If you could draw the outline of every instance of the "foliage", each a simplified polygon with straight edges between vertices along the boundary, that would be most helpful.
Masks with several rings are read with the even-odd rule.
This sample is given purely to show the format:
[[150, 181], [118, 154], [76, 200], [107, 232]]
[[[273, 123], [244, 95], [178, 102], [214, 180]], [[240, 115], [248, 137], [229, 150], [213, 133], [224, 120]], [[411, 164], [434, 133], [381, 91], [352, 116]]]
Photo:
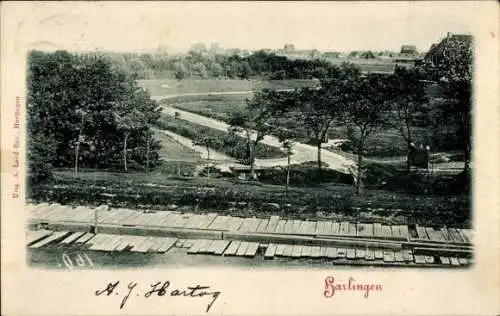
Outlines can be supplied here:
[[[138, 88], [135, 81], [108, 60], [97, 55], [89, 54], [76, 55], [63, 51], [52, 53], [31, 51], [28, 60], [28, 95], [29, 147], [33, 149], [27, 160], [43, 160], [45, 166], [64, 167], [72, 166], [77, 158], [80, 167], [109, 168], [119, 168], [123, 150], [118, 144], [122, 143], [125, 132], [129, 134], [128, 148], [133, 164], [140, 169], [146, 162], [144, 146], [150, 144], [150, 162], [153, 167], [157, 162], [158, 143], [152, 140], [146, 124], [157, 119], [156, 105], [146, 92]], [[54, 146], [54, 152], [44, 152], [34, 150], [47, 142]], [[32, 166], [41, 164], [37, 161], [33, 161]], [[80, 149], [77, 157], [76, 153], [76, 145]], [[46, 135], [44, 140], [40, 135]], [[37, 173], [36, 167], [32, 172]]]
[[433, 47], [425, 57], [424, 69], [430, 79], [438, 82], [443, 89], [446, 101], [443, 105], [442, 112], [445, 118], [457, 124], [457, 134], [460, 138], [465, 157], [465, 171], [468, 171], [470, 159], [471, 151], [472, 115], [472, 100], [473, 46], [472, 37], [468, 36], [452, 35], [444, 39], [437, 45]]
[[[242, 161], [246, 161], [248, 157], [246, 142], [246, 140], [231, 130], [227, 132], [217, 130], [190, 122], [181, 118], [172, 118], [163, 116], [156, 123], [160, 129], [165, 129], [190, 139], [196, 139], [200, 135], [206, 135], [218, 141], [211, 144], [213, 150], [218, 151]], [[285, 157], [284, 153], [278, 148], [259, 143], [256, 147], [255, 154], [256, 158], [278, 158]]]

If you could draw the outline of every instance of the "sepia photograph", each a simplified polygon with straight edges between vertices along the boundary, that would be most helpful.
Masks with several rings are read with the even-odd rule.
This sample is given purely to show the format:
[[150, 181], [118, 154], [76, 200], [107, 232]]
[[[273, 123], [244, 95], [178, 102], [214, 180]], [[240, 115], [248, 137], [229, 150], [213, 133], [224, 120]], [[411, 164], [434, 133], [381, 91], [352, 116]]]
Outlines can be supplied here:
[[[497, 99], [481, 102], [481, 91], [497, 89], [496, 62], [484, 52], [485, 45], [498, 42], [498, 29], [485, 27], [478, 32], [480, 5], [475, 3], [378, 2], [260, 2], [80, 2], [56, 3], [40, 2], [1, 5], [6, 18], [1, 27], [15, 40], [2, 42], [2, 50], [19, 59], [17, 72], [2, 60], [2, 79], [14, 75], [22, 90], [2, 89], [2, 121], [7, 107], [9, 123], [2, 126], [2, 158], [9, 156], [8, 169], [2, 165], [2, 206], [23, 220], [11, 223], [5, 234], [22, 245], [22, 258], [9, 265], [25, 264], [31, 274], [49, 281], [47, 272], [84, 277], [94, 272], [130, 274], [159, 268], [168, 271], [220, 271], [211, 278], [234, 288], [231, 278], [235, 270], [266, 285], [259, 271], [280, 277], [291, 271], [320, 274], [314, 292], [322, 298], [358, 297], [365, 300], [389, 299], [399, 281], [395, 273], [417, 273], [399, 284], [419, 293], [435, 279], [423, 279], [426, 272], [449, 279], [441, 288], [454, 284], [453, 275], [466, 280], [479, 269], [478, 244], [487, 244], [490, 266], [498, 259], [498, 231], [478, 228], [478, 220], [495, 225], [498, 205], [484, 197], [498, 185], [498, 166], [483, 167], [498, 160], [498, 129], [484, 123], [489, 109], [494, 122]], [[86, 292], [103, 302], [116, 295], [114, 314], [139, 300], [133, 296], [182, 296], [200, 302], [199, 313], [227, 311], [228, 290], [221, 283], [185, 285], [170, 279], [146, 280], [103, 277]], [[490, 76], [478, 75], [480, 62], [492, 65]], [[68, 294], [77, 285], [65, 279]], [[269, 292], [281, 283], [269, 280]], [[428, 308], [439, 305], [437, 295]], [[421, 276], [418, 287], [411, 285]]]
[[29, 218], [26, 243], [30, 265], [61, 269], [98, 266], [145, 267], [154, 265], [291, 266], [359, 265], [395, 267], [464, 268], [474, 264], [471, 217], [471, 179], [474, 172], [471, 150], [474, 37], [460, 28], [429, 32], [417, 39], [411, 33], [379, 45], [328, 38], [306, 44], [281, 40], [276, 33], [276, 43], [283, 42], [282, 46], [269, 47], [256, 39], [240, 47], [216, 41], [218, 35], [183, 39], [187, 47], [174, 47], [172, 43], [159, 41], [142, 50], [66, 51], [44, 42], [27, 52], [27, 184], [26, 211]]

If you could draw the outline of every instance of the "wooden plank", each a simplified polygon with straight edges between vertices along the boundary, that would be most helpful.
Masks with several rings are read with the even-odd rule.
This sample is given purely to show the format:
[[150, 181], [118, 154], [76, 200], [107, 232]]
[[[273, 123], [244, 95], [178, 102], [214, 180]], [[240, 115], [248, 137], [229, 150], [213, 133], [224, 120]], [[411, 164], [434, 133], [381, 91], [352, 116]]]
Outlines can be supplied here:
[[227, 216], [217, 216], [213, 221], [208, 227], [208, 229], [217, 230], [226, 230], [227, 228], [227, 222], [229, 219], [229, 217]]
[[296, 258], [300, 257], [302, 252], [302, 247], [304, 246], [298, 245], [293, 245], [292, 253], [291, 256]]
[[416, 229], [418, 237], [418, 239], [427, 240], [429, 240], [429, 238], [426, 232], [426, 230], [425, 228], [418, 225], [416, 225]]
[[221, 246], [220, 242], [225, 242], [223, 243], [227, 242], [223, 240], [214, 240], [208, 245], [205, 252], [214, 254], [217, 249]]
[[139, 238], [135, 238], [132, 242], [132, 246], [130, 250], [133, 252], [146, 252], [149, 248], [151, 245], [150, 240], [151, 242], [150, 237], [138, 236], [137, 237]]
[[28, 245], [29, 245], [38, 241], [53, 234], [53, 232], [49, 230], [39, 230], [33, 231], [29, 230], [28, 232], [27, 230], [26, 243]]
[[443, 235], [440, 230], [435, 230], [432, 228], [426, 227], [427, 236], [428, 235], [430, 240], [436, 242], [444, 242], [445, 240]]
[[236, 255], [236, 253], [239, 247], [240, 243], [240, 241], [231, 241], [229, 245], [226, 249], [223, 254], [225, 256], [232, 256]]
[[351, 236], [356, 236], [357, 232], [356, 223], [350, 223], [349, 221], [349, 228], [348, 235]]
[[373, 237], [373, 224], [358, 223], [356, 226], [356, 233], [358, 237]]
[[454, 257], [450, 257], [449, 259], [452, 266], [456, 266], [460, 265], [459, 260], [458, 262], [458, 258]]
[[355, 257], [358, 259], [364, 259], [366, 255], [366, 251], [367, 250], [363, 249], [358, 248], [357, 250], [356, 248], [356, 253]]
[[98, 234], [102, 236], [103, 237], [99, 239], [94, 243], [90, 246], [89, 250], [104, 251], [108, 250], [109, 249], [109, 245], [114, 242], [117, 235], [107, 234]]
[[320, 249], [320, 257], [323, 258], [327, 258], [328, 256], [328, 247], [324, 246], [321, 246]]
[[356, 253], [355, 249], [349, 248], [347, 248], [346, 251], [346, 257], [349, 259], [355, 259], [356, 257]]
[[285, 220], [279, 220], [274, 231], [275, 234], [282, 234], [284, 231], [285, 225], [287, 221]]
[[395, 251], [394, 254], [394, 260], [397, 262], [404, 262], [404, 258], [403, 251]]
[[384, 253], [383, 258], [384, 262], [394, 262], [395, 258], [394, 253], [392, 250], [384, 250]]
[[334, 235], [339, 235], [340, 233], [340, 223], [336, 222], [333, 222], [331, 228], [331, 234]]
[[276, 249], [275, 255], [278, 256], [283, 256], [284, 251], [285, 247], [285, 245], [281, 244], [277, 244]]
[[379, 223], [373, 223], [373, 233], [374, 237], [383, 237], [382, 232], [382, 225]]
[[470, 240], [463, 231], [462, 229], [456, 229], [456, 230], [461, 238], [464, 242], [465, 243], [471, 244], [471, 241]]
[[49, 244], [65, 237], [65, 236], [70, 233], [67, 231], [59, 231], [61, 232], [56, 232], [53, 234], [29, 246], [31, 248], [39, 248], [45, 246]]
[[254, 257], [256, 255], [259, 245], [259, 243], [255, 242], [250, 242], [246, 251], [245, 254], [246, 257]]
[[244, 242], [241, 242], [237, 250], [236, 255], [237, 256], [244, 256], [247, 250], [250, 243], [248, 242], [242, 241]]
[[461, 266], [462, 265], [466, 265], [468, 264], [468, 260], [465, 258], [458, 258], [458, 260]]
[[122, 236], [118, 235], [114, 235], [110, 237], [106, 243], [102, 245], [101, 250], [106, 251], [111, 251], [115, 249], [121, 241], [123, 238]]
[[413, 255], [411, 250], [406, 249], [404, 250], [403, 251], [403, 257], [404, 261], [408, 262], [412, 262], [414, 260]]
[[113, 250], [114, 251], [123, 251], [128, 247], [130, 240], [131, 240], [130, 235], [123, 235], [122, 238], [119, 243], [118, 242]]
[[259, 227], [258, 225], [256, 232], [261, 233], [265, 233], [269, 222], [269, 219], [264, 219], [259, 223]]
[[325, 227], [327, 223], [328, 222], [322, 221], [318, 221], [316, 226], [316, 230], [314, 234], [317, 235], [326, 235], [327, 233], [325, 231]]
[[86, 232], [77, 232], [70, 235], [61, 241], [60, 244], [70, 244], [77, 240], [79, 238], [86, 234], [84, 233]]
[[454, 228], [448, 228], [448, 230], [453, 241], [457, 243], [464, 243], [464, 241], [461, 237], [457, 230]]
[[401, 225], [400, 228], [400, 233], [401, 237], [405, 240], [409, 240], [410, 235], [409, 233], [409, 229], [407, 225]]
[[292, 253], [293, 249], [293, 245], [287, 245], [289, 244], [285, 245], [283, 252], [283, 256], [288, 257], [290, 257]]
[[90, 240], [95, 237], [95, 235], [91, 233], [87, 233], [75, 241], [75, 244], [84, 244]]
[[308, 233], [306, 231], [307, 229], [307, 222], [305, 221], [300, 221], [300, 223], [298, 229], [298, 234], [304, 235]]
[[309, 221], [305, 223], [307, 224], [306, 225], [305, 232], [308, 235], [315, 235], [317, 227], [317, 222], [315, 221]]
[[381, 228], [381, 237], [384, 238], [388, 239], [392, 237], [392, 234], [391, 227], [386, 225], [382, 225]]
[[329, 258], [333, 258], [331, 259], [337, 258], [337, 248], [333, 247], [327, 247], [327, 257]]
[[219, 240], [218, 243], [218, 247], [215, 249], [214, 254], [218, 255], [222, 255], [228, 246], [229, 246], [230, 242], [231, 241], [223, 240]]
[[272, 233], [274, 232], [279, 221], [279, 216], [271, 216], [271, 217], [268, 222], [265, 232], [268, 233]]
[[302, 221], [300, 220], [293, 220], [292, 222], [291, 233], [294, 234], [300, 234], [300, 227], [302, 223]]
[[401, 238], [400, 229], [398, 225], [394, 225], [390, 226], [391, 228], [391, 234], [393, 238], [401, 239], [399, 238]]
[[382, 260], [384, 258], [384, 254], [383, 250], [379, 249], [377, 249], [374, 251], [374, 255], [375, 259], [380, 260]]
[[434, 257], [430, 256], [425, 256], [425, 259], [426, 263], [430, 264], [434, 263]]
[[344, 222], [346, 221], [342, 222], [341, 221], [340, 226], [339, 235], [343, 236], [347, 236], [349, 232], [349, 222]]
[[230, 219], [228, 221], [228, 225], [227, 230], [230, 231], [237, 231], [242, 224], [244, 220], [243, 218], [239, 217], [230, 217]]
[[366, 249], [365, 260], [371, 261], [376, 259], [375, 258], [374, 250], [370, 249]]
[[283, 233], [286, 234], [290, 234], [292, 232], [293, 220], [287, 220], [285, 224], [285, 226], [283, 230]]
[[[320, 233], [319, 231], [318, 234], [325, 235], [332, 235], [333, 233], [333, 221], [325, 221], [322, 229]], [[338, 229], [337, 230], [338, 232]]]
[[244, 232], [248, 232], [248, 229], [253, 221], [253, 219], [251, 218], [244, 218], [243, 222], [238, 231]]
[[310, 257], [311, 257], [312, 253], [312, 247], [308, 246], [303, 246], [301, 250], [301, 254], [300, 256], [305, 258]]
[[450, 259], [447, 257], [439, 257], [441, 264], [448, 265], [452, 264], [450, 263]]
[[257, 218], [253, 218], [250, 220], [252, 220], [248, 228], [247, 232], [256, 232], [257, 229], [261, 221], [261, 219]]
[[414, 259], [415, 263], [420, 264], [424, 264], [426, 263], [425, 256], [421, 255], [414, 255]]
[[198, 239], [194, 241], [192, 245], [187, 251], [188, 254], [195, 254], [197, 253], [200, 246], [204, 241], [202, 239]]
[[94, 217], [94, 213], [92, 209], [86, 207], [82, 207], [80, 206], [75, 209], [75, 215], [73, 219], [73, 221], [84, 222], [89, 222], [93, 221]]
[[[203, 253], [205, 254], [210, 253], [211, 246], [216, 242], [218, 241], [216, 240], [215, 240], [209, 239], [211, 240], [206, 240], [206, 242], [201, 244], [199, 248], [197, 253]], [[175, 246], [178, 247], [182, 247], [182, 243], [180, 246], [179, 243], [179, 242], [183, 243], [183, 241], [182, 240], [178, 240]]]
[[448, 241], [452, 241], [452, 239], [449, 232], [446, 228], [447, 227], [443, 227], [442, 229], [441, 227], [441, 231], [445, 240]]
[[345, 248], [337, 248], [337, 257], [341, 258], [345, 258], [346, 257], [347, 249]]
[[217, 217], [219, 215], [213, 213], [205, 215], [205, 220], [201, 223], [200, 224], [199, 229], [207, 229], [211, 224]]
[[277, 245], [275, 244], [269, 244], [267, 248], [265, 254], [264, 252], [264, 257], [265, 259], [269, 259], [274, 258], [274, 256], [276, 252]]
[[198, 227], [203, 220], [204, 218], [204, 215], [198, 214], [193, 214], [184, 226], [184, 228], [193, 229], [199, 228]]
[[473, 231], [470, 229], [462, 229], [460, 230], [466, 238], [464, 239], [468, 240], [469, 243], [472, 243], [473, 241]]
[[311, 252], [311, 257], [315, 258], [319, 258], [321, 254], [321, 250], [320, 246], [313, 246]]

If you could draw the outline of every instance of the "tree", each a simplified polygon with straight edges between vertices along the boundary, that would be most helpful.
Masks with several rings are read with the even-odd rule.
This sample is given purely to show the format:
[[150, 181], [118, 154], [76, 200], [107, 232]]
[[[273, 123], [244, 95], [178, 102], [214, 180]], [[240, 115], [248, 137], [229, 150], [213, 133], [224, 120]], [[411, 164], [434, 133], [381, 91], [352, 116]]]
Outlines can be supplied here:
[[425, 57], [425, 61], [424, 68], [427, 72], [429, 79], [439, 82], [444, 90], [445, 97], [447, 101], [444, 111], [445, 115], [457, 125], [457, 134], [460, 135], [465, 158], [464, 169], [465, 173], [469, 173], [471, 152], [472, 112], [472, 78], [473, 44], [471, 36], [463, 35], [450, 35], [432, 48]]
[[283, 129], [278, 129], [277, 134], [282, 146], [282, 149], [285, 153], [287, 157], [286, 182], [285, 180], [285, 197], [287, 200], [288, 196], [289, 185], [290, 179], [291, 157], [293, 154], [294, 140], [293, 142], [294, 135], [290, 131]]
[[333, 122], [342, 118], [346, 104], [350, 102], [354, 96], [352, 88], [360, 76], [360, 69], [351, 64], [343, 64], [339, 67], [332, 67], [327, 70], [329, 74], [327, 78], [322, 78], [320, 88], [302, 88], [298, 90], [295, 96], [295, 108], [300, 114], [298, 118], [300, 121], [312, 135], [312, 142], [317, 148], [317, 166], [320, 171], [322, 167], [321, 156], [322, 143], [326, 141], [329, 128]]
[[[413, 133], [412, 133], [415, 122], [419, 115], [426, 110], [422, 107], [426, 101], [425, 90], [419, 74], [416, 70], [408, 70], [403, 67], [397, 67], [393, 76], [391, 76], [389, 93], [388, 98], [391, 104], [391, 115], [390, 124], [399, 131], [401, 135], [407, 143], [408, 152], [410, 152]], [[410, 171], [411, 165], [410, 155], [407, 156], [407, 170]]]
[[230, 124], [232, 129], [237, 132], [243, 133], [243, 135], [246, 139], [248, 154], [248, 163], [251, 169], [250, 172], [252, 178], [255, 178], [255, 149], [258, 143], [264, 139], [265, 135], [268, 135], [273, 129], [275, 125], [276, 117], [275, 115], [282, 104], [283, 93], [271, 90], [263, 90], [260, 92], [255, 93], [253, 99], [247, 100], [247, 104], [246, 108], [238, 112], [232, 114], [230, 118]]
[[356, 193], [359, 194], [361, 190], [364, 147], [365, 142], [368, 136], [376, 129], [383, 126], [386, 122], [389, 102], [387, 101], [388, 90], [390, 86], [389, 79], [386, 75], [370, 74], [363, 78], [361, 78], [352, 85], [351, 97], [351, 101], [346, 104], [345, 111], [345, 115], [346, 123], [357, 132], [357, 140], [355, 141], [357, 146], [357, 165], [356, 188]]
[[205, 147], [207, 151], [207, 178], [211, 177], [210, 176], [210, 150], [219, 140], [219, 139], [213, 136], [209, 135], [205, 133], [197, 134], [195, 139], [193, 139], [193, 144], [196, 145]]

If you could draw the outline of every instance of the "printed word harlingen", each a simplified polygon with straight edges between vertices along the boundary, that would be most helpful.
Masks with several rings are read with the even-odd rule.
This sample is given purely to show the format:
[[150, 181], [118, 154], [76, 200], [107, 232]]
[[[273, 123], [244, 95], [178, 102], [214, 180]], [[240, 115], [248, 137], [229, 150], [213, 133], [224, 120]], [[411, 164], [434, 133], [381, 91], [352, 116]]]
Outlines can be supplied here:
[[333, 297], [337, 291], [348, 292], [352, 292], [356, 291], [363, 292], [363, 296], [368, 299], [370, 292], [375, 291], [382, 291], [382, 284], [368, 284], [354, 283], [357, 281], [353, 277], [349, 277], [348, 282], [346, 283], [335, 283], [335, 278], [331, 276], [325, 277], [325, 285], [324, 296], [328, 298]]

